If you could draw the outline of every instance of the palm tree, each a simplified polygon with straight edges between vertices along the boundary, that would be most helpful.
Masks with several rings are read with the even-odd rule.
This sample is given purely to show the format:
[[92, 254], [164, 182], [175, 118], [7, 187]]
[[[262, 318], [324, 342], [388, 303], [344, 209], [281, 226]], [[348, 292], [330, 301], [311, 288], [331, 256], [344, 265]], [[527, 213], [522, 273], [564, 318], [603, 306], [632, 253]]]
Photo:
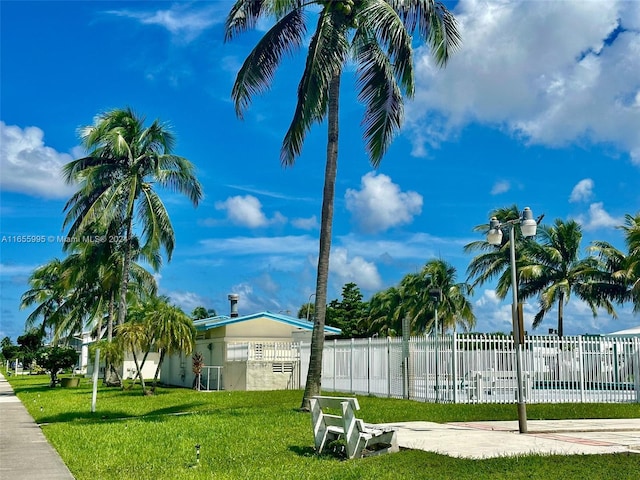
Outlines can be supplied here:
[[471, 293], [471, 287], [465, 283], [456, 283], [456, 269], [444, 260], [435, 259], [427, 262], [420, 272], [406, 275], [400, 282], [399, 287], [393, 287], [374, 295], [369, 303], [369, 323], [370, 333], [395, 334], [401, 333], [403, 317], [409, 320], [411, 334], [420, 334], [434, 328], [434, 316], [436, 305], [430, 291], [438, 288], [443, 294], [437, 306], [443, 332], [448, 328], [455, 328], [456, 324], [467, 330], [475, 326], [475, 317], [471, 303], [468, 297]]
[[402, 333], [402, 321], [405, 316], [406, 312], [404, 308], [403, 297], [404, 293], [402, 289], [397, 287], [391, 287], [381, 292], [376, 292], [369, 301], [368, 320], [368, 335], [396, 336]]
[[403, 120], [403, 90], [406, 96], [413, 96], [413, 62], [411, 33], [417, 31], [430, 47], [437, 63], [441, 66], [446, 63], [453, 48], [457, 46], [459, 38], [454, 18], [441, 2], [418, 0], [350, 0], [338, 1], [316, 0], [237, 0], [227, 17], [225, 40], [231, 40], [238, 34], [254, 27], [262, 17], [275, 16], [275, 24], [262, 38], [246, 59], [238, 74], [232, 90], [237, 115], [241, 118], [253, 95], [264, 92], [269, 86], [282, 57], [303, 46], [307, 30], [304, 15], [308, 10], [318, 14], [318, 23], [309, 43], [305, 67], [298, 89], [297, 103], [291, 124], [284, 138], [280, 158], [283, 165], [291, 166], [300, 154], [305, 137], [313, 124], [327, 121], [328, 133], [315, 297], [315, 319], [312, 337], [310, 362], [301, 409], [308, 410], [310, 397], [320, 393], [328, 276], [338, 152], [339, 127], [338, 122], [340, 80], [346, 63], [351, 60], [356, 64], [360, 100], [366, 105], [363, 123], [366, 148], [373, 166], [377, 167]]
[[[438, 311], [438, 316], [441, 323], [442, 333], [448, 328], [454, 328], [459, 325], [464, 331], [468, 331], [475, 326], [476, 318], [473, 312], [473, 308], [469, 298], [472, 292], [470, 285], [464, 282], [456, 283], [456, 268], [442, 259], [434, 259], [427, 262], [423, 268], [421, 273], [423, 289], [419, 297], [425, 298], [424, 291], [427, 295], [429, 309], [435, 313], [435, 307]], [[440, 290], [441, 294], [440, 300], [436, 305], [430, 291], [435, 289]], [[419, 323], [416, 328], [426, 330], [427, 324]], [[423, 321], [427, 318], [423, 316], [419, 318]]]
[[[525, 263], [520, 267], [521, 289], [522, 300], [539, 295], [540, 310], [534, 317], [533, 328], [539, 326], [547, 312], [557, 304], [558, 311], [557, 328], [559, 337], [563, 336], [564, 305], [568, 302], [572, 293], [589, 305], [594, 316], [597, 316], [597, 307], [604, 307], [610, 315], [617, 317], [610, 300], [597, 293], [599, 289], [606, 288], [607, 276], [597, 258], [593, 257], [579, 258], [582, 233], [580, 225], [573, 220], [565, 221], [557, 219], [553, 226], [543, 226], [538, 229], [538, 242], [527, 243]], [[499, 295], [503, 292], [499, 290]]]
[[58, 338], [56, 325], [60, 316], [62, 316], [62, 308], [69, 293], [68, 289], [63, 285], [62, 278], [64, 269], [63, 262], [56, 257], [48, 263], [36, 269], [30, 276], [28, 281], [31, 288], [22, 295], [20, 308], [23, 309], [35, 304], [37, 305], [33, 312], [28, 316], [24, 326], [27, 330], [33, 328], [36, 324], [39, 318], [43, 318], [40, 328], [43, 335], [48, 327], [53, 333], [54, 340]]
[[158, 185], [187, 195], [193, 204], [197, 205], [202, 196], [201, 187], [195, 176], [193, 165], [187, 159], [171, 154], [175, 141], [169, 129], [157, 120], [148, 127], [144, 127], [144, 118], [137, 116], [130, 108], [113, 110], [100, 115], [94, 124], [83, 128], [81, 134], [83, 144], [89, 155], [64, 165], [64, 173], [67, 183], [78, 183], [78, 190], [65, 205], [66, 216], [64, 226], [70, 225], [69, 237], [78, 237], [95, 234], [92, 230], [95, 224], [105, 226], [110, 233], [109, 226], [117, 225], [118, 231], [108, 241], [123, 244], [118, 309], [118, 324], [122, 324], [126, 318], [128, 288], [133, 251], [134, 228], [140, 229], [140, 237], [144, 243], [139, 249], [157, 252], [163, 247], [169, 261], [175, 244], [174, 232], [166, 209], [154, 187]]
[[628, 250], [627, 262], [626, 266], [627, 278], [630, 284], [629, 293], [630, 298], [634, 305], [634, 312], [640, 312], [640, 211], [633, 216], [630, 213], [625, 216], [625, 224], [622, 228], [625, 233], [625, 240]]
[[633, 216], [628, 213], [625, 217], [625, 225], [620, 227], [625, 233], [625, 240], [628, 250], [628, 254], [623, 253], [607, 242], [599, 241], [592, 242], [591, 251], [595, 252], [603, 263], [609, 275], [610, 284], [608, 289], [605, 293], [606, 297], [613, 301], [620, 303], [632, 301], [634, 314], [640, 312], [640, 213]]
[[192, 319], [178, 307], [169, 304], [167, 298], [163, 298], [161, 302], [156, 303], [156, 307], [145, 315], [145, 319], [150, 336], [159, 352], [159, 358], [157, 367], [154, 376], [152, 390], [155, 391], [162, 364], [167, 354], [181, 353], [188, 356], [193, 350], [195, 345], [196, 331]]
[[116, 327], [117, 338], [124, 352], [131, 351], [136, 369], [136, 375], [133, 380], [135, 385], [135, 380], [139, 377], [141, 382], [142, 394], [146, 395], [146, 387], [142, 370], [146, 356], [141, 364], [138, 360], [136, 352], [147, 352], [151, 349], [151, 345], [148, 330], [143, 322], [137, 321], [128, 321]]

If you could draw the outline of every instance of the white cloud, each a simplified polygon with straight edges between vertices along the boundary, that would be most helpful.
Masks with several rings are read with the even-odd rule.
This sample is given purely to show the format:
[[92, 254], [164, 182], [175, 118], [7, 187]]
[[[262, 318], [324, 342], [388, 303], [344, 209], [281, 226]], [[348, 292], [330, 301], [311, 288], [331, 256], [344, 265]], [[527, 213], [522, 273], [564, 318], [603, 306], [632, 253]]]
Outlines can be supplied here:
[[587, 201], [593, 197], [593, 191], [594, 183], [592, 179], [588, 178], [580, 181], [575, 185], [571, 193], [569, 200], [571, 202], [578, 202]]
[[341, 285], [351, 282], [355, 283], [361, 288], [367, 290], [374, 290], [379, 289], [382, 285], [382, 281], [375, 264], [368, 262], [358, 255], [349, 259], [347, 249], [339, 247], [332, 249], [330, 263], [330, 272], [338, 277]]
[[0, 276], [27, 276], [31, 274], [39, 265], [32, 265], [10, 264], [0, 263]]
[[[456, 7], [455, 14], [460, 23], [463, 43], [444, 70], [435, 68], [426, 49], [416, 51], [416, 99], [407, 106], [407, 123], [416, 153], [424, 149], [424, 130], [427, 125], [440, 125], [440, 131], [448, 135], [474, 121], [506, 129], [532, 143], [558, 147], [573, 142], [611, 143], [638, 161], [640, 149], [640, 109], [637, 104], [640, 87], [637, 80], [640, 69], [640, 2], [614, 0], [606, 1], [515, 2], [504, 0], [461, 0]], [[621, 21], [623, 31], [617, 30]]]
[[195, 308], [199, 306], [206, 306], [208, 303], [208, 301], [199, 295], [193, 292], [181, 291], [172, 291], [167, 293], [171, 300], [171, 302], [182, 308], [184, 312], [190, 315]]
[[306, 235], [302, 236], [257, 237], [238, 237], [222, 239], [215, 238], [211, 239], [204, 239], [199, 242], [203, 249], [203, 253], [223, 253], [226, 255], [251, 255], [274, 254], [287, 254], [292, 255], [299, 254], [306, 255], [312, 253], [317, 254], [317, 240], [309, 236]]
[[47, 198], [63, 198], [71, 196], [75, 188], [64, 182], [61, 171], [63, 165], [73, 160], [69, 154], [60, 153], [44, 144], [44, 132], [39, 128], [33, 126], [22, 129], [17, 126], [7, 125], [0, 120], [0, 169], [2, 173], [0, 180], [0, 190], [9, 191]]
[[319, 228], [319, 224], [316, 216], [314, 215], [308, 218], [297, 218], [292, 220], [291, 222], [294, 227], [304, 230], [313, 230]]
[[215, 25], [223, 23], [231, 5], [227, 2], [209, 2], [206, 7], [194, 8], [191, 3], [173, 5], [168, 9], [151, 11], [113, 10], [105, 13], [136, 20], [145, 25], [156, 25], [164, 28], [181, 41], [187, 43], [195, 39], [206, 30]]
[[608, 212], [606, 212], [601, 201], [590, 205], [588, 215], [577, 216], [577, 221], [583, 226], [584, 230], [590, 231], [602, 228], [609, 228], [616, 227], [623, 224], [624, 220], [621, 218], [612, 217]]
[[482, 307], [487, 305], [492, 306], [498, 305], [502, 301], [498, 297], [495, 290], [487, 289], [483, 291], [482, 295], [475, 303], [478, 307]]
[[423, 201], [422, 196], [414, 191], [402, 192], [397, 184], [394, 184], [388, 176], [382, 174], [378, 175], [372, 172], [361, 178], [361, 190], [348, 189], [345, 194], [347, 208], [353, 215], [355, 221], [361, 230], [368, 233], [374, 233], [386, 230], [392, 227], [411, 223], [413, 217], [421, 212]]
[[509, 181], [499, 181], [494, 184], [491, 191], [491, 195], [495, 195], [508, 192], [510, 190], [511, 186]]
[[225, 201], [216, 202], [214, 207], [218, 210], [222, 210], [226, 211], [228, 219], [234, 224], [251, 228], [265, 227], [271, 224], [283, 224], [287, 222], [287, 218], [278, 212], [275, 213], [272, 219], [268, 219], [262, 211], [262, 206], [259, 200], [250, 194], [245, 196], [235, 196], [227, 198]]

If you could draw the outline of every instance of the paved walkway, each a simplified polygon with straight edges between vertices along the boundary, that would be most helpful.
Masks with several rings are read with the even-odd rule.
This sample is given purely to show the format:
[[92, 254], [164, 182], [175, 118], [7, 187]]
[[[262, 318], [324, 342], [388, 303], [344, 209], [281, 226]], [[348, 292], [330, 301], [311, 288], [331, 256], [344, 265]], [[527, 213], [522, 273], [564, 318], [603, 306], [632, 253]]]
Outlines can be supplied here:
[[528, 434], [519, 434], [517, 420], [511, 421], [477, 422], [440, 424], [420, 421], [387, 424], [398, 428], [399, 447], [424, 450], [456, 457], [477, 459], [532, 454], [558, 455], [603, 454], [626, 452], [639, 454], [638, 459], [640, 464], [640, 418], [633, 419], [563, 420], [528, 420]]
[[0, 374], [0, 479], [5, 480], [73, 480], [73, 476], [56, 451], [47, 441], [40, 428], [14, 393], [13, 389], [2, 374]]

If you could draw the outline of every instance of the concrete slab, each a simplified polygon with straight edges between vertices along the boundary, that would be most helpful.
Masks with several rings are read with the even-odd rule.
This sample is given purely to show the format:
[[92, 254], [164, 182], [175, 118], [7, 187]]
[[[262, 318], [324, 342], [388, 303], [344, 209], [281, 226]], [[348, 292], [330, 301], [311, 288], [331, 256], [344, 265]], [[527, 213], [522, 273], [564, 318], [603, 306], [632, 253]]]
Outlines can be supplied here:
[[478, 459], [531, 454], [556, 455], [605, 454], [626, 452], [640, 454], [640, 419], [617, 419], [613, 420], [578, 420], [528, 421], [528, 434], [519, 434], [518, 429], [518, 422], [477, 422], [441, 424], [430, 422], [406, 422], [387, 424], [398, 429], [398, 440], [400, 447], [429, 451], [454, 457]]

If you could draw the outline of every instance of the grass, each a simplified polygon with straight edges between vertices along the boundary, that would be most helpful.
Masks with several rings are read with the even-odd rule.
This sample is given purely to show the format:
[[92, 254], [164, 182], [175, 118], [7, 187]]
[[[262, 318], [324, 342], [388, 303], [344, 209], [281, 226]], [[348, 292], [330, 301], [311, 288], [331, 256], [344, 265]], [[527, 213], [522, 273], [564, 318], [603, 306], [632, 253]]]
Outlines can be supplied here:
[[[475, 479], [482, 478], [501, 479], [638, 479], [640, 475], [640, 455], [526, 456], [481, 460], [458, 459], [422, 451], [404, 450], [396, 454], [348, 461], [314, 453], [309, 414], [298, 411], [302, 391], [250, 392], [196, 392], [188, 389], [160, 388], [155, 396], [142, 397], [139, 386], [131, 390], [99, 388], [96, 413], [90, 413], [92, 396], [90, 380], [84, 378], [78, 389], [48, 388], [47, 376], [8, 377], [17, 394], [77, 479], [270, 479]], [[419, 420], [436, 421], [515, 420], [515, 405], [460, 405], [436, 404], [358, 396], [363, 419], [371, 423]], [[585, 418], [623, 418], [640, 416], [640, 404], [535, 404], [527, 407], [528, 419]], [[196, 465], [195, 444], [200, 444], [200, 461]]]

